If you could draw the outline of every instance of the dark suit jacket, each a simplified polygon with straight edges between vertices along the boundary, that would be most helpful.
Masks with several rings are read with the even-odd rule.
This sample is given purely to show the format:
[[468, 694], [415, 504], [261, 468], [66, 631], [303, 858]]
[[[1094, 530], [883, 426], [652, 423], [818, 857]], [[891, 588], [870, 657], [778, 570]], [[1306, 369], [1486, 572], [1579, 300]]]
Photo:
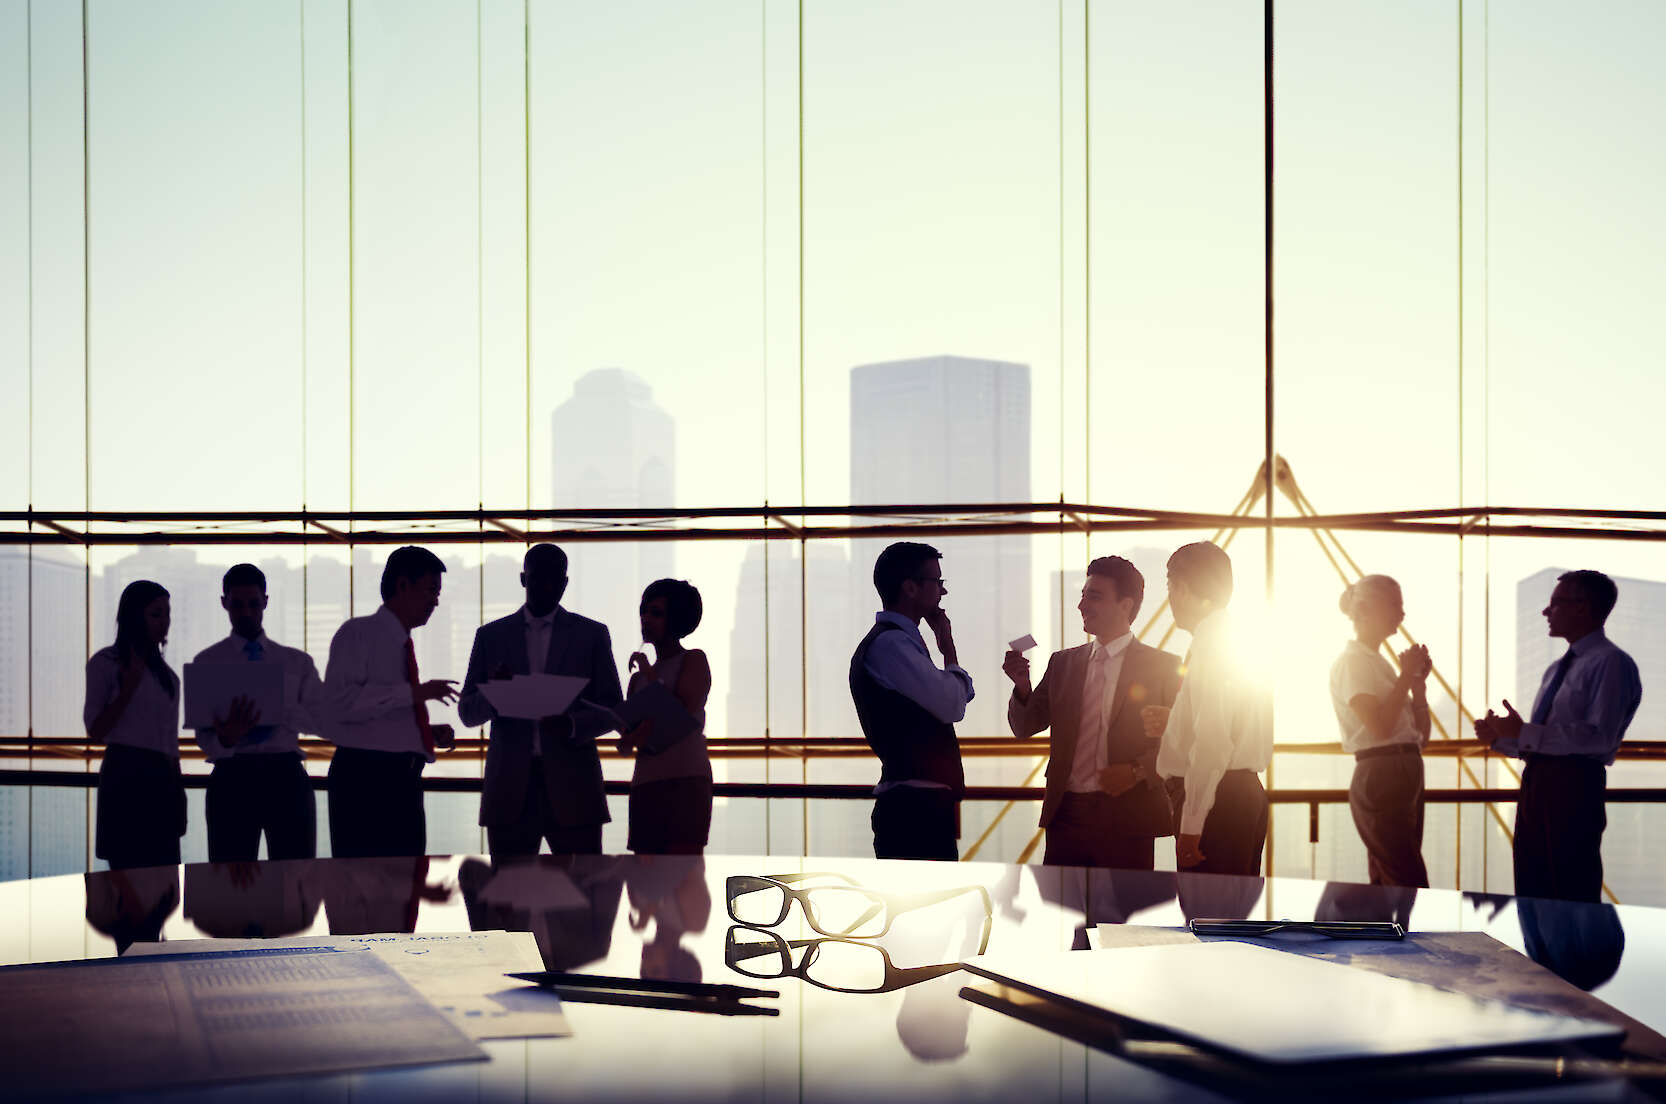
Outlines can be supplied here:
[[[516, 823], [524, 810], [529, 772], [539, 721], [498, 717], [478, 686], [503, 665], [515, 674], [530, 674], [523, 613], [519, 610], [477, 629], [457, 712], [461, 722], [471, 728], [490, 721], [479, 821], [482, 826]], [[563, 717], [562, 735], [545, 734], [539, 747], [552, 817], [562, 827], [601, 824], [609, 820], [596, 739], [612, 727], [606, 714], [576, 702]], [[544, 673], [590, 678], [580, 697], [613, 709], [624, 701], [606, 626], [558, 607], [554, 618]]]
[[[1140, 712], [1145, 705], [1172, 706], [1180, 685], [1179, 658], [1134, 640], [1126, 651], [1112, 702], [1106, 740], [1111, 748], [1134, 749], [1136, 754], [1122, 757], [1113, 751], [1109, 762], [1136, 760], [1144, 765], [1146, 780], [1113, 800], [1113, 817], [1128, 835], [1159, 837], [1173, 834], [1173, 818], [1168, 798], [1154, 767], [1160, 741], [1145, 738]], [[1044, 676], [1025, 702], [1019, 703], [1014, 692], [1008, 703], [1008, 723], [1014, 735], [1023, 739], [1051, 727], [1051, 752], [1046, 772], [1046, 790], [1039, 825], [1044, 828], [1051, 822], [1068, 786], [1079, 731], [1083, 685], [1092, 642], [1052, 654]]]

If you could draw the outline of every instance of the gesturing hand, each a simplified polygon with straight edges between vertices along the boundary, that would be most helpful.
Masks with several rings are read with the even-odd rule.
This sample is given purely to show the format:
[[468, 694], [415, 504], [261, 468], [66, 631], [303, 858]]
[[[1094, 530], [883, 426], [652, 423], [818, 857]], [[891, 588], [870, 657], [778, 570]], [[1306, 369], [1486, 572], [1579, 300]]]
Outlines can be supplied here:
[[1027, 698], [1031, 691], [1030, 662], [1023, 654], [1015, 650], [1007, 650], [1003, 662], [1003, 671], [1014, 684], [1020, 699]]
[[1406, 677], [1416, 682], [1424, 682], [1432, 671], [1432, 664], [1427, 647], [1423, 645], [1414, 645], [1399, 653], [1400, 666]]
[[419, 701], [438, 701], [445, 703], [457, 700], [456, 680], [444, 679], [435, 679], [421, 683], [417, 692]]
[[238, 695], [231, 701], [227, 716], [214, 718], [215, 731], [222, 745], [228, 747], [235, 747], [258, 724], [260, 715], [258, 709], [248, 696]]
[[640, 672], [650, 678], [654, 677], [651, 663], [643, 652], [638, 651], [632, 653], [627, 662], [628, 673]]

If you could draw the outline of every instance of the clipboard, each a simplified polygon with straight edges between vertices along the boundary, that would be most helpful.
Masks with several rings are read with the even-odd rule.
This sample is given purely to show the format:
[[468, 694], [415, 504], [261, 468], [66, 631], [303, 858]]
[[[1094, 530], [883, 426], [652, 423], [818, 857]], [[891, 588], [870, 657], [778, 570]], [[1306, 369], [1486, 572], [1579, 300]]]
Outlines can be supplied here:
[[671, 690], [658, 680], [645, 682], [613, 712], [620, 722], [620, 732], [627, 732], [644, 720], [651, 720], [653, 724], [649, 738], [640, 745], [644, 751], [653, 754], [661, 753], [693, 733], [698, 723]]
[[239, 696], [250, 698], [258, 712], [257, 725], [281, 724], [285, 709], [284, 668], [280, 662], [189, 662], [184, 665], [184, 726], [193, 729], [214, 728], [216, 717], [224, 717], [229, 713], [232, 701]]

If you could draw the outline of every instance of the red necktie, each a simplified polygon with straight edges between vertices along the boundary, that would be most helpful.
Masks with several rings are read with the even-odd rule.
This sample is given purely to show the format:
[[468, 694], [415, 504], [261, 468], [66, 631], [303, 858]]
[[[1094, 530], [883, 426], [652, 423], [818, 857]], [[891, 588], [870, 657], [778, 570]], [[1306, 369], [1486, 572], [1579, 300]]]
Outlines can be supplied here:
[[405, 642], [405, 655], [408, 678], [413, 694], [413, 711], [425, 751], [431, 759], [435, 752], [435, 744], [425, 701], [420, 697], [420, 686], [413, 642], [408, 636]]

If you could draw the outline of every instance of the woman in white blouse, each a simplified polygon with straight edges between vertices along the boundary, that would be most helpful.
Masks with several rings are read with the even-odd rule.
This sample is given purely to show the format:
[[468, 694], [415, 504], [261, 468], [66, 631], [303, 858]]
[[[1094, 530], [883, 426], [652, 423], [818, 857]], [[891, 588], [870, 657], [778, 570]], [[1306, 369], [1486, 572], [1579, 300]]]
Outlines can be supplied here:
[[1355, 755], [1356, 764], [1350, 789], [1350, 805], [1354, 820], [1367, 849], [1370, 881], [1374, 884], [1426, 887], [1429, 883], [1421, 851], [1424, 821], [1424, 769], [1420, 751], [1430, 735], [1430, 718], [1424, 687], [1432, 666], [1426, 646], [1417, 645], [1400, 652], [1398, 676], [1380, 650], [1404, 619], [1401, 590], [1394, 578], [1369, 574], [1347, 588], [1340, 600], [1340, 608], [1354, 623], [1355, 634], [1331, 668], [1330, 687], [1344, 751]]
[[91, 742], [106, 745], [99, 777], [94, 852], [114, 869], [178, 864], [186, 817], [185, 796], [179, 764], [179, 679], [161, 654], [170, 626], [169, 593], [157, 583], [140, 579], [126, 586], [118, 602], [116, 643], [93, 654], [88, 663], [84, 721]]

